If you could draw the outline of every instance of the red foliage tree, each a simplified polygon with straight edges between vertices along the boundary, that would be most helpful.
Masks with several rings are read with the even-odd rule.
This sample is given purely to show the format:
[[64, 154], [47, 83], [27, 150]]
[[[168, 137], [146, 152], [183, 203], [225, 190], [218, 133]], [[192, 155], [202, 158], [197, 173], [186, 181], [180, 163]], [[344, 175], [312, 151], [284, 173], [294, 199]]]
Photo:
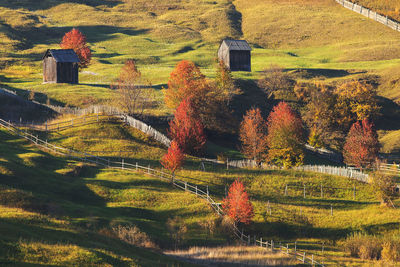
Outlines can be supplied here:
[[183, 152], [176, 141], [174, 140], [173, 140], [167, 152], [163, 157], [161, 161], [161, 164], [167, 169], [171, 171], [174, 176], [175, 171], [181, 168], [183, 164], [184, 159], [184, 155]]
[[374, 128], [373, 124], [366, 119], [361, 122], [355, 122], [351, 127], [346, 139], [346, 142], [343, 148], [343, 154], [345, 163], [354, 165], [358, 167], [362, 167], [371, 165], [376, 160], [379, 150], [379, 145], [378, 136]]
[[245, 224], [249, 224], [254, 216], [253, 206], [249, 199], [248, 195], [242, 182], [241, 183], [238, 178], [229, 188], [228, 196], [223, 200], [222, 207], [226, 214], [236, 222], [240, 222]]
[[303, 125], [301, 119], [290, 107], [286, 102], [281, 102], [276, 106], [275, 106], [269, 116], [267, 121], [268, 129], [267, 141], [269, 150], [268, 151], [268, 160], [274, 163], [285, 167], [289, 167], [293, 165], [297, 165], [302, 163], [304, 156], [302, 147], [304, 140]]
[[264, 119], [263, 119], [259, 108], [254, 108], [247, 111], [240, 126], [240, 139], [242, 143], [242, 152], [249, 158], [255, 160], [257, 164], [260, 164], [264, 153], [266, 151], [267, 147], [266, 129], [267, 125]]
[[196, 95], [197, 95], [200, 88], [204, 88], [205, 81], [205, 77], [200, 70], [192, 61], [182, 60], [176, 65], [175, 69], [171, 72], [170, 77], [168, 81], [168, 88], [164, 91], [165, 95], [165, 101], [167, 106], [171, 108], [177, 108], [183, 99], [187, 98], [191, 98]]
[[188, 153], [195, 152], [199, 152], [202, 148], [206, 142], [206, 138], [204, 132], [204, 128], [199, 117], [193, 108], [190, 99], [184, 99], [177, 108], [175, 112], [175, 118], [170, 123], [170, 127], [169, 134], [171, 138], [177, 142], [179, 146], [184, 152]]
[[85, 35], [82, 34], [78, 29], [74, 28], [71, 31], [66, 33], [62, 39], [62, 41], [60, 45], [62, 49], [73, 49], [79, 58], [80, 59], [80, 63], [79, 64], [80, 68], [86, 68], [90, 64], [91, 58], [91, 53], [90, 49], [87, 44]]

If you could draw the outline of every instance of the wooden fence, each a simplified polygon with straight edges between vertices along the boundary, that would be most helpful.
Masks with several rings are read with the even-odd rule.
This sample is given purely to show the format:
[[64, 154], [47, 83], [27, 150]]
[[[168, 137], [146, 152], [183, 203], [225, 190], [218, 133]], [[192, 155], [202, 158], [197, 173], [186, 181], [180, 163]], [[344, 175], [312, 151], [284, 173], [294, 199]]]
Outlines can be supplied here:
[[[292, 169], [303, 171], [309, 171], [316, 172], [333, 175], [345, 177], [357, 180], [363, 182], [368, 182], [369, 175], [353, 168], [343, 167], [330, 166], [320, 165], [303, 165], [301, 166], [295, 167]], [[275, 166], [262, 163], [258, 166], [254, 160], [244, 159], [246, 160], [240, 160], [228, 161], [227, 164], [228, 166], [240, 168], [254, 168], [259, 167], [262, 169], [282, 169], [282, 168]]]
[[[141, 121], [123, 113], [116, 108], [108, 106], [96, 105], [98, 106], [91, 106], [85, 109], [57, 107], [56, 106], [44, 105], [60, 113], [65, 112], [69, 108], [73, 115], [79, 114], [84, 115], [81, 117], [51, 124], [39, 125], [30, 124], [25, 126], [38, 130], [55, 131], [86, 124], [98, 122], [100, 118], [109, 118], [112, 116], [123, 120], [132, 127], [141, 131], [169, 148], [171, 140], [166, 136], [149, 125]], [[311, 166], [307, 165], [298, 167], [299, 170], [311, 171], [335, 175], [356, 179], [363, 182], [368, 181], [368, 175], [353, 169], [330, 166]], [[246, 160], [227, 161], [227, 167], [246, 168], [252, 168], [257, 167], [256, 163], [252, 160]], [[338, 159], [339, 156], [334, 152], [324, 149], [320, 149], [307, 145], [306, 144], [306, 149], [311, 150], [315, 153], [323, 157], [333, 159]], [[278, 167], [262, 163], [260, 167], [264, 169], [281, 169]], [[217, 163], [222, 163], [217, 160], [211, 159], [204, 159], [202, 160]], [[0, 89], [7, 93], [16, 95], [15, 92], [5, 89]], [[40, 105], [44, 104], [38, 103]]]
[[[176, 187], [196, 195], [201, 198], [205, 199], [215, 212], [220, 216], [225, 215], [219, 204], [211, 197], [207, 186], [200, 186], [183, 181], [168, 173], [162, 171], [139, 165], [138, 163], [134, 164], [126, 163], [123, 158], [119, 161], [114, 161], [104, 158], [58, 146], [53, 145], [27, 132], [20, 129], [11, 123], [0, 119], [0, 126], [33, 143], [42, 148], [57, 154], [73, 158], [80, 161], [92, 163], [104, 167], [126, 170], [137, 172], [141, 171], [151, 176], [164, 180], [169, 181]], [[325, 266], [316, 261], [313, 255], [306, 257], [306, 252], [301, 253], [294, 248], [294, 250], [290, 248], [288, 244], [285, 246], [274, 246], [275, 242], [272, 240], [269, 242], [262, 239], [263, 238], [257, 239], [254, 235], [254, 239], [244, 233], [243, 229], [240, 231], [234, 223], [233, 228], [233, 233], [243, 242], [248, 245], [254, 245], [268, 248], [272, 251], [277, 249], [281, 250], [288, 255], [292, 255], [302, 262], [314, 266]]]
[[400, 24], [396, 21], [389, 19], [388, 16], [384, 16], [379, 14], [378, 13], [367, 8], [347, 0], [335, 0], [336, 2], [340, 4], [344, 7], [360, 14], [374, 20], [387, 26], [393, 29], [393, 30], [400, 31]]

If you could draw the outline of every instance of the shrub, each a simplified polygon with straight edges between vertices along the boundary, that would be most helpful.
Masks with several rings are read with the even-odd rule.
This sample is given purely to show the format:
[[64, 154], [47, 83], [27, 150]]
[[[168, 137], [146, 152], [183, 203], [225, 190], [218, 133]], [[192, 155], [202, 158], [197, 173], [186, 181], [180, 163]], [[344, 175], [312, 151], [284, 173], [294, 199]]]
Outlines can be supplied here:
[[375, 171], [371, 176], [371, 183], [377, 196], [379, 199], [382, 205], [389, 206], [393, 206], [392, 200], [394, 200], [396, 183], [393, 176], [388, 174], [385, 174], [380, 171]]
[[380, 259], [381, 255], [382, 247], [380, 241], [375, 238], [372, 238], [365, 242], [362, 243], [360, 248], [359, 249], [359, 257], [362, 259], [376, 260]]
[[394, 262], [400, 262], [400, 241], [396, 240], [388, 240], [390, 241], [385, 241], [382, 246], [382, 253], [381, 251], [382, 260]]
[[119, 225], [117, 226], [112, 228], [112, 230], [116, 237], [125, 242], [135, 246], [154, 249], [158, 248], [157, 246], [150, 238], [146, 233], [141, 231], [137, 226], [133, 225], [123, 226]]
[[344, 246], [346, 251], [349, 252], [352, 257], [358, 257], [362, 259], [380, 259], [381, 255], [382, 247], [380, 239], [374, 236], [369, 236], [360, 234], [359, 232], [348, 237], [345, 241]]

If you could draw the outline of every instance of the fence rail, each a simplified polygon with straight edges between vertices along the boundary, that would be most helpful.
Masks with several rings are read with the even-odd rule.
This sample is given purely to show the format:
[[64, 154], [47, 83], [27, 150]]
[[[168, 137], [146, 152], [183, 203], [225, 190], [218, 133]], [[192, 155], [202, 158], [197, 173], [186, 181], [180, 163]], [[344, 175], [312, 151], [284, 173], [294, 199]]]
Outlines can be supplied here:
[[388, 18], [388, 16], [384, 16], [378, 13], [367, 8], [350, 1], [344, 0], [335, 0], [336, 2], [340, 4], [344, 7], [362, 15], [374, 20], [387, 26], [393, 29], [393, 30], [400, 31], [400, 25], [398, 22]]
[[[330, 166], [320, 165], [301, 165], [303, 166], [294, 167], [295, 170], [308, 171], [317, 172], [327, 174], [340, 176], [349, 178], [357, 180], [363, 182], [368, 183], [369, 175], [353, 168], [343, 167]], [[275, 166], [262, 163], [259, 165], [253, 160], [246, 159], [244, 160], [227, 161], [229, 162], [226, 164], [232, 167], [243, 168], [252, 168], [259, 167], [263, 169], [282, 169], [282, 168]]]
[[[136, 171], [142, 171], [151, 176], [153, 176], [163, 180], [171, 181], [174, 186], [191, 193], [206, 200], [212, 208], [219, 216], [223, 216], [224, 213], [219, 204], [211, 197], [207, 186], [200, 187], [197, 185], [188, 183], [187, 181], [176, 179], [174, 175], [169, 174], [162, 171], [139, 165], [138, 163], [134, 164], [126, 163], [122, 158], [120, 162], [92, 155], [88, 153], [76, 151], [51, 144], [27, 132], [20, 129], [11, 123], [0, 119], [0, 126], [31, 142], [40, 147], [51, 151], [54, 153], [74, 158], [80, 161], [92, 163], [100, 166], [125, 170]], [[243, 242], [249, 245], [256, 245], [261, 244], [262, 248], [264, 244], [261, 237], [260, 241], [254, 236], [254, 242], [251, 242], [250, 235], [245, 235], [243, 231], [240, 231], [234, 223], [233, 228], [234, 234]], [[303, 262], [315, 266], [325, 266], [314, 260], [314, 256], [308, 257], [305, 256], [305, 251], [303, 254], [290, 250], [289, 249], [287, 244], [286, 251], [286, 255], [292, 255]], [[271, 240], [271, 250], [277, 249], [274, 246], [274, 241]], [[282, 250], [283, 246], [277, 248]], [[299, 255], [303, 258], [297, 258]]]

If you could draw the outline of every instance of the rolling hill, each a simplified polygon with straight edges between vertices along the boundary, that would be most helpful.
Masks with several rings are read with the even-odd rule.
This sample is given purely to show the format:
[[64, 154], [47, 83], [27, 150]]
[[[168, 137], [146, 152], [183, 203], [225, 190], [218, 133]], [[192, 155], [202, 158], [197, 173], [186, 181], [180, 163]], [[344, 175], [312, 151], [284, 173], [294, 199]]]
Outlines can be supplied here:
[[[235, 106], [244, 109], [253, 105], [265, 107], [270, 104], [255, 82], [269, 64], [279, 64], [288, 72], [296, 73], [298, 81], [316, 81], [333, 85], [349, 79], [363, 78], [376, 84], [382, 109], [378, 125], [383, 153], [400, 153], [399, 94], [400, 33], [348, 10], [330, 0], [171, 0], [105, 0], [69, 1], [63, 0], [23, 1], [3, 0], [0, 4], [0, 86], [13, 90], [25, 98], [34, 90], [36, 100], [64, 106], [83, 107], [93, 104], [108, 103], [116, 93], [108, 88], [127, 59], [135, 58], [142, 74], [152, 85], [157, 104], [146, 110], [146, 114], [154, 116], [169, 115], [173, 112], [164, 105], [162, 91], [175, 64], [182, 59], [193, 60], [210, 79], [215, 76], [215, 59], [219, 41], [226, 37], [245, 39], [252, 45], [252, 73], [240, 72], [233, 73], [244, 92], [235, 99]], [[187, 266], [183, 262], [161, 254], [166, 249], [172, 249], [173, 239], [167, 227], [168, 218], [181, 217], [188, 230], [180, 246], [215, 246], [232, 242], [232, 237], [221, 228], [211, 236], [198, 224], [210, 220], [220, 223], [206, 203], [155, 178], [148, 177], [143, 173], [135, 173], [87, 165], [42, 151], [4, 130], [0, 130], [0, 263], [16, 263], [24, 266], [55, 265], [153, 266], [163, 263], [169, 266]], [[223, 166], [206, 165], [202, 171], [199, 158], [189, 157], [180, 173], [183, 178], [208, 187], [218, 200], [222, 200], [227, 186], [239, 177], [245, 184], [255, 206], [255, 223], [247, 229], [248, 233], [292, 244], [297, 243], [300, 250], [315, 254], [317, 259], [333, 265], [371, 265], [374, 261], [352, 257], [342, 249], [345, 238], [354, 233], [384, 236], [399, 236], [399, 210], [380, 207], [371, 186], [341, 177], [289, 170], [227, 169]], [[159, 161], [166, 149], [141, 133], [112, 120], [51, 133], [35, 132], [43, 138], [61, 146], [139, 162], [160, 168]], [[42, 84], [41, 57], [48, 48], [58, 48], [62, 36], [73, 27], [77, 27], [86, 35], [93, 54], [92, 64], [80, 73], [79, 85], [59, 84]], [[157, 247], [150, 250], [125, 242], [113, 229], [125, 225], [136, 225]], [[224, 152], [234, 156], [241, 155], [234, 146], [224, 147], [222, 142], [210, 145], [210, 155]], [[28, 109], [16, 117], [28, 121], [44, 119], [46, 114], [34, 114]], [[384, 7], [381, 1], [359, 0], [360, 3], [382, 10], [393, 10], [394, 5]], [[0, 108], [19, 110], [19, 105], [0, 95]], [[291, 185], [288, 196], [284, 195], [285, 185]], [[321, 186], [325, 187], [324, 196], [320, 197]], [[308, 186], [305, 198], [303, 186]]]

